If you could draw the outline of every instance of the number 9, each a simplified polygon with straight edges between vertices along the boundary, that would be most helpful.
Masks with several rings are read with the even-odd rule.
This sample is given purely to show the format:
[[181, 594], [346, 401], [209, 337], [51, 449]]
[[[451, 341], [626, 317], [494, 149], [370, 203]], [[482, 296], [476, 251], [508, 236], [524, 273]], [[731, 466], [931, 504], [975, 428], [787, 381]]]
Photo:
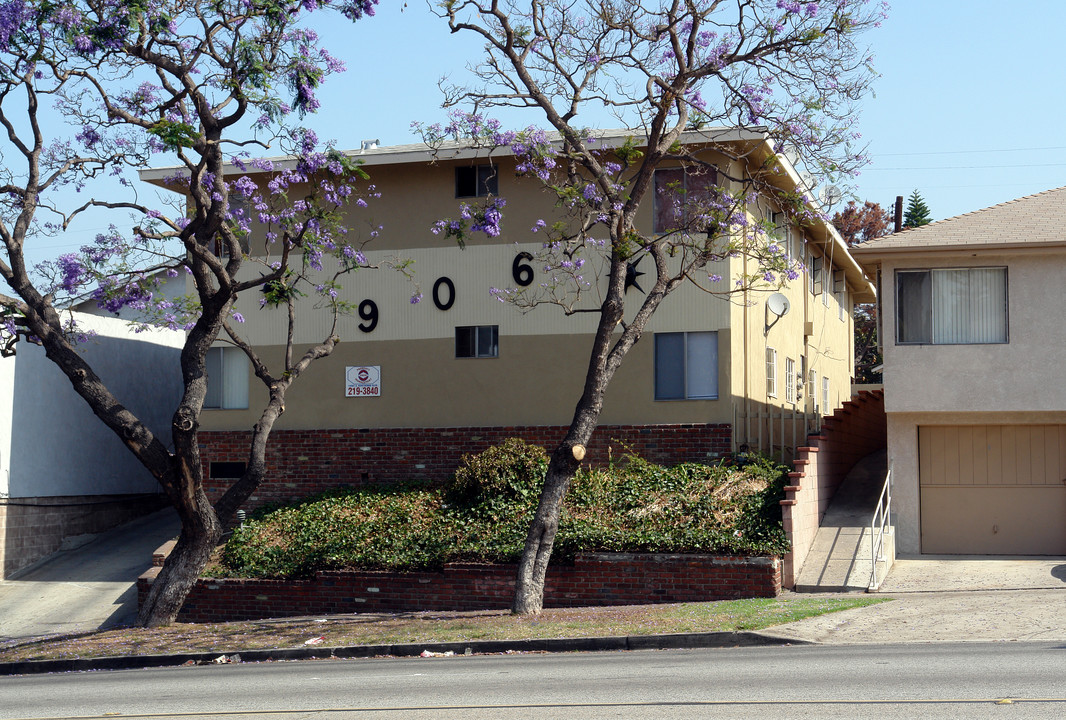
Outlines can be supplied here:
[[359, 317], [367, 323], [365, 324], [359, 324], [359, 329], [365, 333], [370, 333], [375, 329], [378, 323], [379, 317], [378, 307], [373, 300], [367, 299], [360, 303], [358, 310]]

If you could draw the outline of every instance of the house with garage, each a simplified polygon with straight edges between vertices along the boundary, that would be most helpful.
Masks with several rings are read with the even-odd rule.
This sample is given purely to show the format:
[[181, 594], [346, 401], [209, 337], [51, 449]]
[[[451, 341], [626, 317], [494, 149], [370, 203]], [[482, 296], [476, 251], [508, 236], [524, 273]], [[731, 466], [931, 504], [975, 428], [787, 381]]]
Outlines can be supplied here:
[[[424, 300], [411, 304], [412, 287], [387, 271], [361, 271], [344, 282], [343, 297], [359, 310], [339, 322], [340, 344], [295, 384], [271, 436], [268, 458], [270, 482], [259, 489], [251, 504], [298, 497], [330, 486], [447, 478], [464, 453], [475, 452], [515, 435], [548, 447], [561, 439], [581, 392], [594, 322], [589, 314], [568, 315], [548, 304], [524, 313], [492, 294], [491, 290], [545, 282], [545, 269], [530, 262], [545, 240], [536, 230], [539, 220], [552, 221], [557, 198], [516, 172], [516, 160], [505, 148], [488, 151], [465, 144], [382, 146], [369, 142], [349, 155], [360, 160], [380, 196], [367, 210], [382, 230], [363, 250], [370, 264], [384, 264], [396, 256], [410, 260]], [[791, 418], [832, 412], [851, 396], [853, 327], [851, 306], [874, 299], [873, 287], [831, 224], [815, 216], [801, 226], [789, 226], [772, 198], [760, 194], [746, 209], [751, 217], [775, 223], [781, 247], [809, 271], [785, 286], [720, 298], [695, 287], [682, 287], [666, 298], [613, 380], [587, 458], [602, 463], [631, 449], [654, 461], [713, 460], [761, 437], [763, 449], [790, 455], [806, 438], [806, 428]], [[209, 359], [210, 393], [199, 433], [209, 490], [215, 492], [243, 469], [249, 432], [266, 397], [240, 350], [220, 342]], [[760, 173], [781, 189], [802, 194], [806, 189], [797, 171], [762, 133], [708, 128], [682, 137], [713, 170], [697, 180], [723, 185]], [[506, 199], [501, 236], [473, 235], [463, 250], [433, 230], [435, 221], [458, 215], [460, 204], [495, 197]], [[280, 357], [286, 334], [282, 310], [260, 306], [257, 296], [240, 299], [241, 334], [268, 357]], [[296, 344], [317, 341], [328, 328], [308, 297], [297, 307]], [[725, 256], [704, 269], [727, 287], [751, 268], [750, 259]], [[650, 196], [640, 209], [639, 230], [649, 236], [662, 231], [670, 213]], [[696, 182], [679, 166], [659, 169], [656, 187]], [[619, 147], [634, 135], [632, 131], [612, 131], [597, 138], [601, 148]], [[652, 271], [651, 260], [636, 260], [631, 295], [642, 294], [640, 274]], [[143, 170], [141, 179], [161, 186], [175, 168]], [[270, 180], [269, 171], [237, 169], [262, 185]], [[250, 253], [264, 246], [253, 227]], [[606, 280], [592, 267], [586, 277], [605, 286]], [[274, 169], [292, 160], [278, 158]]]
[[1059, 188], [891, 235], [852, 248], [853, 255], [878, 279], [884, 360], [884, 392], [898, 552], [906, 553], [1066, 555], [1066, 382], [1062, 381], [1062, 351], [1066, 344], [1066, 326], [1059, 308], [1066, 287], [1066, 188]]

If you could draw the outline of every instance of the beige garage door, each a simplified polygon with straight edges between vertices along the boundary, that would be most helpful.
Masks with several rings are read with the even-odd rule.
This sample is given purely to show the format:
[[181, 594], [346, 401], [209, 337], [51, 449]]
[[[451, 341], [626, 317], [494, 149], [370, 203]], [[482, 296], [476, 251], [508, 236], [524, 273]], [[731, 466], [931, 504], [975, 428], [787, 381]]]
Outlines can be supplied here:
[[1066, 425], [1013, 425], [1006, 426], [919, 426], [919, 456], [922, 553], [1066, 555]]

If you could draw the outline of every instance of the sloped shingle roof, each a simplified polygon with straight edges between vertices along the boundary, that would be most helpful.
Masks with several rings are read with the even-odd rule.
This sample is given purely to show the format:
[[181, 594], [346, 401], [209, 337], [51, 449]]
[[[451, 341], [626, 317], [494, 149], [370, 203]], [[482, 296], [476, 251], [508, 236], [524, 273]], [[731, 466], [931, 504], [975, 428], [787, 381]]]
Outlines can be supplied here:
[[852, 247], [851, 253], [862, 260], [897, 251], [931, 251], [970, 248], [978, 249], [999, 246], [1031, 246], [1066, 245], [1066, 186], [1013, 200], [984, 209], [942, 220], [917, 228], [908, 229]]

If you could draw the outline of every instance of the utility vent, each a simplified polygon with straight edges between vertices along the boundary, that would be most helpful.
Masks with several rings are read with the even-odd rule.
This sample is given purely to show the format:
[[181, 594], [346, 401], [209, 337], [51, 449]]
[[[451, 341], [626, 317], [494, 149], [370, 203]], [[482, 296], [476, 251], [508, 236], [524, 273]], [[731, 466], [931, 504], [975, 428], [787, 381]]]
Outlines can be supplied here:
[[243, 476], [247, 468], [246, 462], [223, 462], [211, 462], [209, 468], [209, 474], [211, 478], [230, 479], [238, 479]]
[[361, 150], [364, 151], [370, 150], [378, 148], [380, 141], [379, 139], [371, 139], [369, 140], [363, 140], [361, 143]]

